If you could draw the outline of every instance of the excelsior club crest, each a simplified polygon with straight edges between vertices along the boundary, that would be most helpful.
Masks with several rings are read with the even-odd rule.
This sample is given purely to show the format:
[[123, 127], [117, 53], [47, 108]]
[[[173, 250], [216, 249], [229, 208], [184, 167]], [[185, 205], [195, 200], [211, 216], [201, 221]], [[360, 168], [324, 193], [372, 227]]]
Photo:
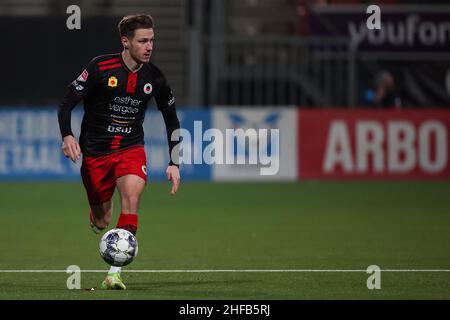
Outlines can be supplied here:
[[152, 85], [150, 83], [146, 83], [144, 86], [144, 93], [146, 94], [150, 94], [152, 91]]

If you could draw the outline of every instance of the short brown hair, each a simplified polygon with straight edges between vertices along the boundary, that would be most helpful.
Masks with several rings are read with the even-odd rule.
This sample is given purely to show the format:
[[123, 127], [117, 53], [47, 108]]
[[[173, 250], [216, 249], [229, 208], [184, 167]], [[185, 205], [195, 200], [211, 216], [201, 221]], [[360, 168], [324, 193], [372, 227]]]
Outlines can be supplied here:
[[134, 35], [134, 30], [142, 28], [149, 29], [154, 27], [154, 22], [153, 18], [149, 15], [141, 14], [137, 14], [135, 15], [129, 15], [122, 18], [118, 25], [119, 32], [120, 36], [125, 36], [131, 39]]

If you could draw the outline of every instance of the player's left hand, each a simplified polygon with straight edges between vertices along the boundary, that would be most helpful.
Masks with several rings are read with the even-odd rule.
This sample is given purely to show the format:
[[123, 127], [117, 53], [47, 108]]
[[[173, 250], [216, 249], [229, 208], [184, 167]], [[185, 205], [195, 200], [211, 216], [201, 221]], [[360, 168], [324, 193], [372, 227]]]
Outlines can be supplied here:
[[180, 174], [179, 169], [177, 166], [173, 165], [169, 165], [166, 171], [167, 177], [169, 181], [172, 181], [172, 185], [171, 194], [174, 195], [175, 195], [178, 189], [180, 182]]

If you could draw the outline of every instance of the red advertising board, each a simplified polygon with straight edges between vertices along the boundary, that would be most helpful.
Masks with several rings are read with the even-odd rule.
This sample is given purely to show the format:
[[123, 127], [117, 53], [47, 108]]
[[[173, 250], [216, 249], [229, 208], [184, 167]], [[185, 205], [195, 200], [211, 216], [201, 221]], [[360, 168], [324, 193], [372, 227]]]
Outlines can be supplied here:
[[450, 110], [351, 110], [347, 109], [309, 110], [299, 110], [298, 141], [299, 179], [442, 179], [450, 179], [449, 152]]

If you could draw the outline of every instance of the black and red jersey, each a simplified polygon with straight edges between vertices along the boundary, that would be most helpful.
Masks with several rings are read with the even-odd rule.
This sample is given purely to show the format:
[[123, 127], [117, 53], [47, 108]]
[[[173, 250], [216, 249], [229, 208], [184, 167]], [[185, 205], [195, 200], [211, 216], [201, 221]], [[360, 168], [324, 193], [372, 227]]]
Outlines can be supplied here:
[[149, 100], [155, 98], [158, 109], [162, 112], [166, 125], [169, 141], [169, 152], [173, 147], [170, 136], [175, 129], [179, 128], [179, 124], [175, 109], [175, 99], [163, 73], [152, 63], [143, 64], [138, 71], [132, 72], [125, 64], [120, 53], [108, 55], [98, 56], [92, 60], [78, 78], [69, 85], [69, 89], [59, 108], [58, 116], [62, 137], [73, 135], [70, 126], [70, 112], [79, 101], [84, 100], [84, 115], [81, 127], [80, 142], [81, 151], [86, 155], [93, 156], [106, 154], [133, 146], [144, 144], [144, 138], [143, 125], [145, 114]]

